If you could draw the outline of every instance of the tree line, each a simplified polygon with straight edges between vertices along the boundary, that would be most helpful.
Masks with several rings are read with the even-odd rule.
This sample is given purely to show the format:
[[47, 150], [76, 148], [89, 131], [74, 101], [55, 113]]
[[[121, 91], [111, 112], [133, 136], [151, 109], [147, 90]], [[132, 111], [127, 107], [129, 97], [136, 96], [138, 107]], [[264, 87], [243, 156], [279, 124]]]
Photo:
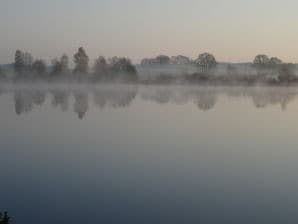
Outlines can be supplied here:
[[181, 64], [194, 66], [198, 71], [191, 74], [185, 74], [181, 77], [174, 77], [169, 74], [161, 74], [156, 78], [161, 82], [173, 82], [182, 81], [194, 82], [229, 83], [238, 83], [253, 84], [259, 82], [270, 84], [289, 83], [298, 82], [298, 78], [296, 74], [296, 65], [289, 63], [285, 63], [280, 59], [276, 57], [272, 57], [262, 54], [257, 55], [251, 63], [234, 64], [230, 63], [218, 63], [215, 57], [209, 53], [202, 53], [194, 60], [181, 55], [171, 57], [164, 55], [160, 55], [155, 58], [146, 58], [141, 61], [141, 65], [144, 67], [149, 67], [158, 65], [181, 65]]
[[[215, 57], [209, 53], [202, 53], [195, 59], [191, 59], [185, 56], [181, 55], [171, 57], [164, 55], [160, 55], [154, 58], [146, 58], [141, 61], [140, 67], [151, 68], [157, 65], [160, 67], [165, 67], [168, 65], [189, 65], [196, 70], [191, 73], [186, 73], [179, 77], [176, 77], [171, 74], [163, 73], [158, 74], [153, 82], [160, 82], [164, 83], [180, 81], [187, 82], [216, 82], [220, 83], [224, 82], [229, 83], [234, 82], [251, 83], [262, 82], [269, 83], [298, 82], [296, 74], [296, 66], [293, 64], [285, 63], [280, 59], [276, 57], [270, 57], [263, 54], [257, 55], [251, 63], [247, 63], [249, 66], [248, 70], [252, 73], [243, 74], [243, 67], [240, 69], [238, 64], [224, 63], [228, 65], [224, 69], [224, 75], [218, 75], [218, 71], [222, 69], [222, 63], [218, 63]], [[13, 66], [15, 80], [30, 80], [34, 79], [49, 80], [67, 80], [92, 81], [138, 81], [140, 76], [135, 65], [133, 65], [130, 59], [125, 57], [113, 57], [107, 59], [100, 55], [90, 67], [89, 57], [83, 47], [80, 47], [73, 56], [74, 68], [70, 69], [70, 60], [68, 56], [64, 54], [58, 59], [53, 59], [49, 67], [44, 60], [40, 59], [34, 60], [30, 53], [17, 50], [15, 54]], [[5, 77], [5, 72], [0, 68], [0, 78]], [[144, 76], [143, 82], [148, 82]]]
[[116, 79], [133, 81], [137, 79], [137, 71], [134, 65], [132, 64], [130, 59], [123, 57], [115, 57], [107, 59], [102, 56], [98, 57], [95, 61], [93, 67], [90, 68], [89, 63], [89, 57], [83, 47], [80, 47], [73, 57], [73, 61], [75, 66], [73, 70], [70, 67], [69, 58], [66, 54], [62, 55], [60, 59], [53, 59], [50, 67], [46, 65], [45, 60], [39, 59], [34, 60], [32, 55], [30, 53], [19, 50], [16, 51], [15, 54], [13, 66], [15, 77], [17, 79], [40, 78], [40, 79], [61, 78], [77, 78], [82, 79], [86, 78], [94, 80], [114, 80]]
[[174, 56], [170, 57], [165, 55], [160, 55], [154, 58], [146, 58], [141, 61], [141, 65], [143, 66], [158, 65], [162, 65], [177, 64], [175, 65], [190, 64], [196, 66], [199, 68], [200, 72], [205, 72], [212, 69], [213, 68], [215, 68], [218, 63], [213, 55], [209, 53], [202, 53], [194, 60], [182, 55]]

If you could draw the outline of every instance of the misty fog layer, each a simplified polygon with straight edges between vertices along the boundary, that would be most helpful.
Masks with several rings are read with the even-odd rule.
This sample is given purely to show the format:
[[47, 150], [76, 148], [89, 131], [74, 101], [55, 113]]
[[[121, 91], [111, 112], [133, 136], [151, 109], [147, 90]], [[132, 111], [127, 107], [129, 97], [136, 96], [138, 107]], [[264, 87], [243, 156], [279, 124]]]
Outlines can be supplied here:
[[116, 82], [152, 84], [212, 84], [223, 84], [254, 85], [258, 84], [275, 85], [288, 85], [298, 83], [297, 68], [296, 64], [285, 63], [280, 59], [276, 57], [271, 57], [261, 54], [256, 56], [252, 62], [244, 63], [228, 63], [218, 62], [213, 54], [207, 53], [199, 54], [195, 60], [182, 55], [174, 56], [160, 55], [154, 58], [144, 58], [139, 65], [134, 65], [129, 58], [115, 56], [111, 58], [106, 58], [100, 55], [91, 65], [89, 57], [82, 46], [73, 56], [74, 67], [70, 66], [70, 58], [65, 54], [58, 58], [53, 59], [49, 67], [43, 59], [34, 59], [30, 53], [17, 50], [15, 53], [14, 63], [8, 65], [0, 66], [0, 81], [12, 83], [21, 82], [38, 82], [95, 83]]
[[298, 96], [298, 91], [293, 87], [213, 87], [172, 85], [168, 86], [160, 85], [151, 85], [115, 84], [89, 85], [68, 85], [62, 84], [50, 85], [44, 84], [34, 85], [25, 84], [21, 85], [0, 85], [0, 97], [9, 96], [13, 96], [14, 111], [18, 115], [29, 113], [34, 109], [37, 109], [47, 104], [62, 111], [73, 111], [81, 119], [85, 117], [88, 111], [90, 102], [100, 109], [109, 108], [123, 108], [128, 107], [136, 100], [152, 102], [162, 105], [167, 104], [176, 104], [181, 105], [189, 103], [193, 104], [200, 110], [205, 111], [212, 110], [216, 105], [220, 98], [224, 96], [234, 98], [246, 98], [250, 100], [253, 106], [260, 108], [264, 108], [270, 105], [279, 105], [284, 111], [288, 104]]

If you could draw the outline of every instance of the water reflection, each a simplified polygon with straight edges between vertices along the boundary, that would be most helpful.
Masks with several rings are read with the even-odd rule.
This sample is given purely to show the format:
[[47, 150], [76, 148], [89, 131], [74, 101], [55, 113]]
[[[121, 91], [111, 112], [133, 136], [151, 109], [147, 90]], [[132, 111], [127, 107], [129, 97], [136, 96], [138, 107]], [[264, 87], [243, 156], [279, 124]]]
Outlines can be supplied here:
[[99, 108], [110, 107], [117, 108], [126, 107], [130, 106], [131, 103], [135, 98], [137, 94], [137, 88], [135, 85], [134, 87], [124, 88], [99, 88], [94, 91], [93, 92], [94, 98], [94, 102]]
[[15, 110], [16, 114], [21, 115], [19, 114], [31, 112], [32, 109], [34, 105], [41, 106], [44, 104], [46, 97], [46, 92], [38, 90], [33, 91], [23, 90], [19, 90], [14, 92]]
[[153, 86], [118, 85], [114, 86], [96, 86], [81, 88], [52, 88], [26, 88], [0, 89], [0, 93], [13, 94], [14, 98], [15, 113], [19, 115], [31, 112], [35, 106], [43, 106], [48, 96], [51, 100], [51, 106], [54, 108], [59, 108], [63, 111], [69, 111], [69, 104], [72, 103], [73, 112], [76, 113], [79, 119], [83, 119], [88, 112], [90, 100], [99, 108], [120, 108], [129, 107], [133, 101], [137, 98], [143, 101], [154, 102], [162, 105], [171, 103], [180, 105], [188, 103], [192, 103], [196, 105], [199, 110], [208, 111], [213, 109], [221, 96], [240, 98], [250, 98], [255, 108], [264, 108], [271, 105], [280, 105], [282, 110], [286, 110], [288, 104], [296, 98], [298, 93], [294, 88], [272, 87], [248, 87], [244, 88], [236, 87], [194, 87], [180, 86], [176, 87], [170, 86]]
[[52, 106], [56, 108], [59, 107], [60, 107], [62, 111], [67, 111], [69, 106], [68, 99], [69, 101], [69, 92], [61, 90], [56, 90], [52, 91], [51, 90], [52, 97], [53, 95], [52, 102]]
[[83, 119], [88, 109], [88, 93], [77, 91], [75, 92], [74, 93], [75, 102], [74, 105], [74, 112], [77, 113], [79, 119]]

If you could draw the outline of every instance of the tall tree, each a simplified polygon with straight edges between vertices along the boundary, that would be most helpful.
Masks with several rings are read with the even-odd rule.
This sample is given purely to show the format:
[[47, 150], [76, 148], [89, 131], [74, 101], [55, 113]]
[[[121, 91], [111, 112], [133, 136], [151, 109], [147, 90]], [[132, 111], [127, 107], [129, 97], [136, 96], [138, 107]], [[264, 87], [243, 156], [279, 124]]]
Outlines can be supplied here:
[[88, 72], [89, 57], [87, 55], [85, 51], [81, 46], [78, 50], [78, 51], [74, 56], [74, 60], [75, 66], [74, 73], [80, 73], [84, 74]]
[[22, 51], [18, 50], [15, 53], [14, 69], [17, 74], [21, 74], [24, 70], [25, 68], [24, 55]]

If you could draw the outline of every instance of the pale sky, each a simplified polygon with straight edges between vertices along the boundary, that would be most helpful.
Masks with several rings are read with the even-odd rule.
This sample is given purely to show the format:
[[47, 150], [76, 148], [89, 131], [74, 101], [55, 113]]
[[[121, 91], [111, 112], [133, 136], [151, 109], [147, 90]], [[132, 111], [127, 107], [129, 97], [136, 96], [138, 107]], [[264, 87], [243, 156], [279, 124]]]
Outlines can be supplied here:
[[87, 0], [0, 0], [0, 27], [1, 31], [0, 46], [0, 64], [13, 62], [15, 49], [31, 52], [35, 58], [42, 58], [49, 62], [52, 58], [59, 57], [65, 52], [71, 57], [79, 47], [83, 46], [92, 60], [99, 55], [110, 57], [115, 55], [120, 56], [128, 56], [136, 63], [145, 57], [153, 57], [159, 54], [174, 55], [182, 54], [194, 58], [200, 53], [207, 52], [213, 53], [218, 61], [225, 61], [238, 62], [251, 61], [256, 54], [261, 53], [279, 57], [285, 61], [298, 62], [298, 1], [292, 0], [253, 0], [249, 1], [237, 0]]

